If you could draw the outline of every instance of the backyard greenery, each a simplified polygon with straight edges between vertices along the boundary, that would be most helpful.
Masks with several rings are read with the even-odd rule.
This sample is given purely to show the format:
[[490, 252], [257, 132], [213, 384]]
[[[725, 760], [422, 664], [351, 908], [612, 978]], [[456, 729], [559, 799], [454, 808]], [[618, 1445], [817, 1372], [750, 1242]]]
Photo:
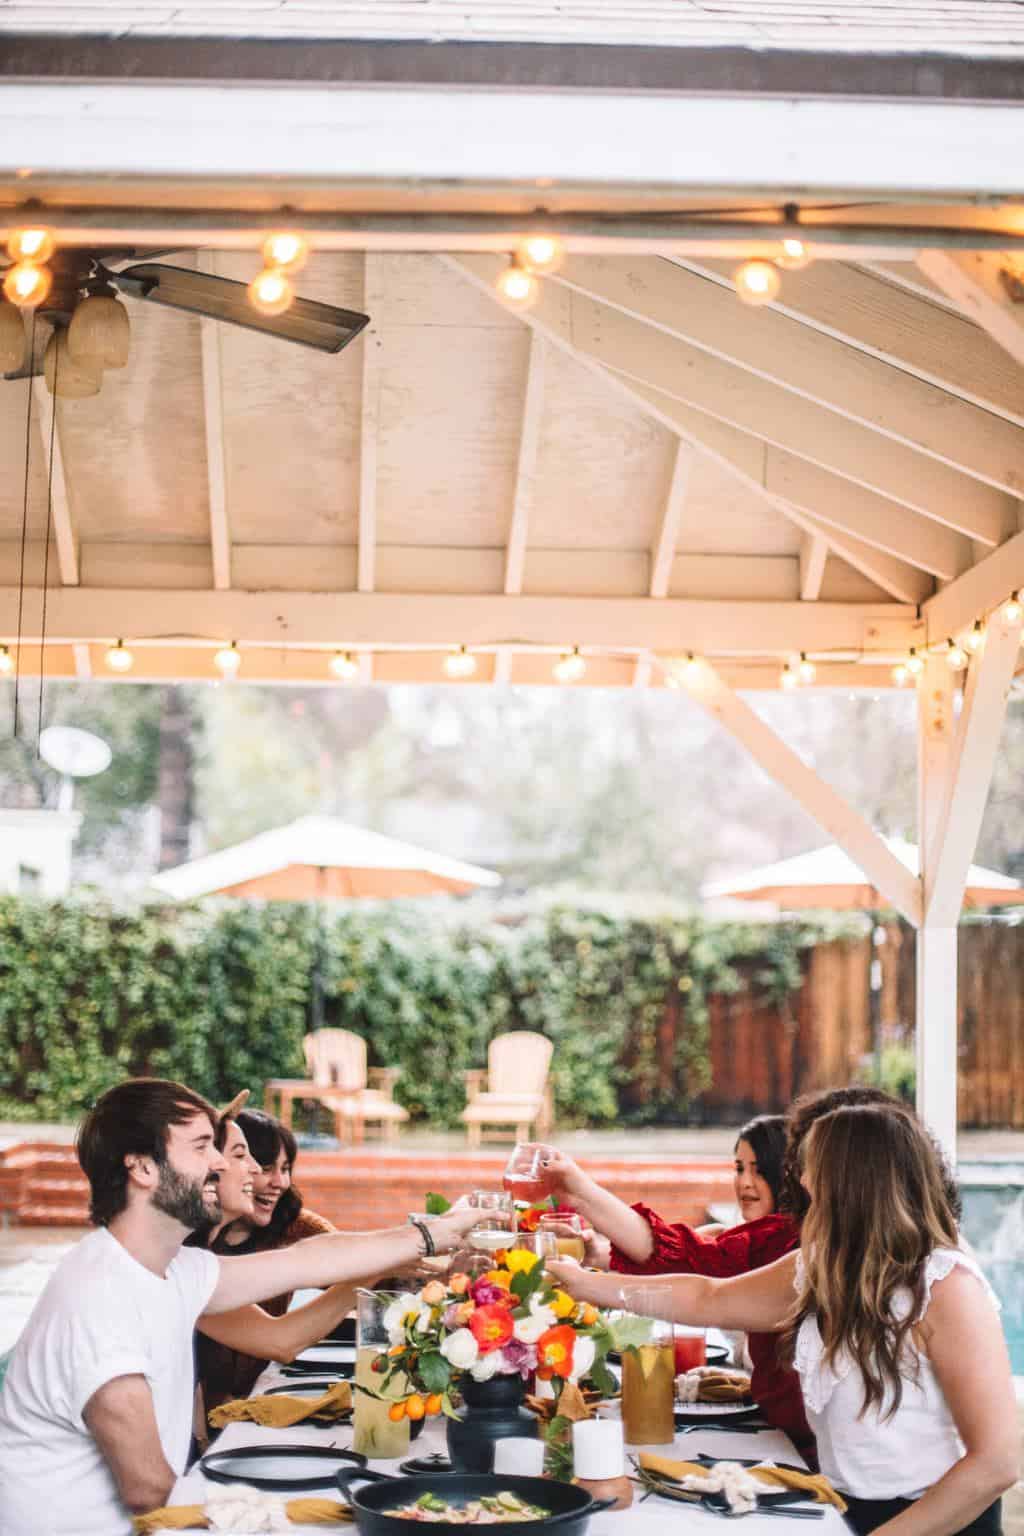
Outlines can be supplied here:
[[323, 1023], [355, 1030], [366, 1038], [372, 1063], [403, 1068], [396, 1095], [416, 1119], [452, 1126], [463, 1106], [462, 1071], [484, 1065], [490, 1036], [515, 1027], [539, 1030], [553, 1039], [556, 1106], [561, 1119], [578, 1123], [679, 1122], [708, 1079], [708, 996], [750, 988], [780, 1006], [801, 986], [800, 952], [821, 934], [811, 924], [715, 925], [700, 918], [638, 918], [553, 906], [516, 923], [460, 918], [415, 904], [341, 909], [324, 915], [303, 905], [150, 908], [128, 914], [76, 904], [0, 900], [0, 1117], [45, 1119], [76, 1115], [126, 1073], [179, 1077], [219, 1102], [246, 1085], [258, 1093], [268, 1077], [302, 1074], [301, 1042], [314, 1014], [314, 974], [319, 973]]

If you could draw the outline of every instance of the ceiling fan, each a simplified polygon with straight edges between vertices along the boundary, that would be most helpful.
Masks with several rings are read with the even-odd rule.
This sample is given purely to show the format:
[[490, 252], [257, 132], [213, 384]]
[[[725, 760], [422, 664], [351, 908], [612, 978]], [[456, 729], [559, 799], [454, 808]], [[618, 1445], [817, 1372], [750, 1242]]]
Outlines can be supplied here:
[[0, 373], [5, 380], [23, 379], [43, 372], [50, 391], [71, 399], [97, 394], [103, 369], [123, 367], [128, 358], [130, 327], [128, 311], [118, 300], [117, 293], [202, 317], [238, 326], [334, 355], [354, 340], [370, 321], [364, 314], [301, 297], [284, 297], [288, 307], [274, 313], [272, 304], [257, 309], [245, 283], [155, 260], [172, 252], [110, 251], [99, 252], [73, 248], [57, 251], [46, 264], [52, 281], [47, 296], [34, 311], [53, 331], [41, 355], [29, 357], [21, 310], [0, 298]]

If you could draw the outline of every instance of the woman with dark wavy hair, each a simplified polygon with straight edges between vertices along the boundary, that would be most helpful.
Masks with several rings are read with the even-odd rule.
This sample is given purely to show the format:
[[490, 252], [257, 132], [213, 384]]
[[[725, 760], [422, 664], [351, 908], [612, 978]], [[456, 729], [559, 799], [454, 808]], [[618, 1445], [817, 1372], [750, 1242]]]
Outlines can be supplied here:
[[[801, 1228], [800, 1250], [755, 1273], [726, 1280], [674, 1275], [663, 1314], [682, 1323], [780, 1333], [793, 1359], [817, 1444], [821, 1469], [848, 1502], [847, 1520], [860, 1536], [881, 1528], [889, 1536], [998, 1536], [1001, 1494], [1015, 1482], [1019, 1469], [1014, 1389], [996, 1299], [975, 1260], [961, 1248], [941, 1155], [914, 1113], [893, 1104], [861, 1104], [840, 1108], [814, 1121], [801, 1144], [800, 1181], [809, 1203]], [[567, 1290], [580, 1299], [607, 1306], [617, 1288], [614, 1277], [589, 1274], [568, 1263], [548, 1265]]]

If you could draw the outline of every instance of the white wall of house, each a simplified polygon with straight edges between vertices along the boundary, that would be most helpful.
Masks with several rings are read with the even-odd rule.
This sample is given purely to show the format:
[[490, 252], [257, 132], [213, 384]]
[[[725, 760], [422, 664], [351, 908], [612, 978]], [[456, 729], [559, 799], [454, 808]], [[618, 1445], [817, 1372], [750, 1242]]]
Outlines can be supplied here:
[[70, 887], [72, 847], [81, 822], [79, 813], [42, 810], [0, 810], [0, 893], [57, 897], [66, 893]]

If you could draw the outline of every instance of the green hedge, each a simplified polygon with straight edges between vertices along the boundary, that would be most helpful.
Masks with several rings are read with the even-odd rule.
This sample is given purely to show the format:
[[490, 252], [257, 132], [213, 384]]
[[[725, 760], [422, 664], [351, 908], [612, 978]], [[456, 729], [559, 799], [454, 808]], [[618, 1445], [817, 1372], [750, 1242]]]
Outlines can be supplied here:
[[682, 1122], [692, 1098], [708, 1084], [707, 1024], [709, 994], [751, 987], [782, 1004], [801, 985], [800, 951], [818, 937], [810, 925], [711, 925], [698, 918], [624, 918], [590, 910], [555, 907], [512, 926], [493, 920], [452, 921], [425, 906], [353, 907], [323, 916], [310, 906], [277, 904], [119, 913], [72, 904], [0, 900], [0, 1117], [46, 1119], [77, 1115], [123, 1075], [142, 1072], [181, 1078], [217, 1101], [274, 1076], [302, 1074], [301, 1040], [312, 1024], [314, 967], [320, 973], [325, 1023], [355, 1030], [367, 1039], [372, 1063], [402, 1067], [397, 1096], [416, 1118], [452, 1126], [463, 1106], [462, 1071], [484, 1065], [490, 1036], [513, 1027], [541, 1030], [553, 1040], [556, 1105], [560, 1118], [579, 1123]]

